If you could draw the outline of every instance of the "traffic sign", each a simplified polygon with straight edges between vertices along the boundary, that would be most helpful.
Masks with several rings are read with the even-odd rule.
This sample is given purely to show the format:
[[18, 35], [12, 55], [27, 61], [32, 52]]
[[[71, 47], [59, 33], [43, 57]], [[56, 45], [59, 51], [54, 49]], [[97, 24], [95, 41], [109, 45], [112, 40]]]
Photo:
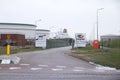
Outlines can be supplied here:
[[10, 39], [11, 37], [11, 35], [9, 34], [7, 34], [7, 39]]
[[6, 42], [7, 43], [9, 44], [13, 42], [12, 41], [11, 39], [7, 39]]

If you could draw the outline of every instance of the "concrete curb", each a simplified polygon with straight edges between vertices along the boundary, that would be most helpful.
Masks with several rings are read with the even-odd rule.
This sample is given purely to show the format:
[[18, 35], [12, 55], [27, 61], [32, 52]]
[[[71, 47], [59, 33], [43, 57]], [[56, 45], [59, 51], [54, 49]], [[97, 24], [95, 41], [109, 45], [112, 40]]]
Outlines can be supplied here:
[[93, 62], [88, 62], [91, 64], [96, 66], [96, 69], [101, 70], [117, 70], [117, 69], [112, 67], [104, 66], [97, 64], [96, 64]]
[[10, 55], [11, 56], [5, 55], [1, 55], [0, 58], [0, 64], [18, 64], [20, 60], [20, 58], [16, 56]]

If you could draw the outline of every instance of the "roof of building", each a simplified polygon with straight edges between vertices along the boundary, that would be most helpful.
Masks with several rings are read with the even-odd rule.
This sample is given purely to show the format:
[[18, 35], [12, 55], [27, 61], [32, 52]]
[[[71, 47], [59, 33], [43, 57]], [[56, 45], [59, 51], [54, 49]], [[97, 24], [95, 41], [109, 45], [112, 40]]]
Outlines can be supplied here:
[[36, 31], [45, 31], [50, 32], [50, 30], [42, 29], [36, 29]]
[[111, 35], [103, 35], [100, 37], [109, 37], [113, 36], [116, 37], [120, 37], [120, 35], [115, 35], [109, 34]]
[[0, 25], [20, 25], [31, 26], [38, 27], [36, 25], [32, 24], [19, 23], [0, 23]]

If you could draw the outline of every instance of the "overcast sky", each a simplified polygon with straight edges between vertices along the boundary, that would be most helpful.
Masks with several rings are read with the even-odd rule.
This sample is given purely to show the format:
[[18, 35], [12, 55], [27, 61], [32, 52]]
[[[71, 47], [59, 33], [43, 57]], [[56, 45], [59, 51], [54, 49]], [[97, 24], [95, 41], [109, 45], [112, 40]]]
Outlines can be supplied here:
[[[41, 29], [48, 29], [53, 30], [53, 28], [57, 31], [65, 28], [68, 29], [68, 32], [71, 37], [73, 37], [75, 33], [86, 33], [88, 39], [92, 38], [94, 33], [94, 30], [96, 30], [96, 23], [97, 9], [104, 8], [103, 10], [99, 10], [99, 37], [100, 35], [113, 34], [120, 34], [120, 0], [0, 0], [0, 22], [11, 23], [20, 23], [33, 24], [37, 21], [38, 28]], [[41, 20], [41, 21], [39, 20], [40, 18]]]

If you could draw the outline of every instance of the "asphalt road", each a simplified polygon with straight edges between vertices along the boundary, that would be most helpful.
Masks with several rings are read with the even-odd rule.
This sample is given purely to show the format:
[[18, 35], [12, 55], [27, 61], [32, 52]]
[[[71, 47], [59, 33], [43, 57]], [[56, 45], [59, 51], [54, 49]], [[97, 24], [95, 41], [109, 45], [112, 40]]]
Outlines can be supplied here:
[[21, 58], [21, 60], [19, 64], [12, 64], [6, 65], [0, 64], [0, 80], [120, 80], [120, 70], [116, 70], [104, 69], [99, 68], [95, 65], [72, 57], [67, 54], [64, 54], [70, 52], [71, 47], [61, 47], [63, 48], [58, 48], [50, 49], [39, 51], [28, 52], [15, 54], [16, 55]]

